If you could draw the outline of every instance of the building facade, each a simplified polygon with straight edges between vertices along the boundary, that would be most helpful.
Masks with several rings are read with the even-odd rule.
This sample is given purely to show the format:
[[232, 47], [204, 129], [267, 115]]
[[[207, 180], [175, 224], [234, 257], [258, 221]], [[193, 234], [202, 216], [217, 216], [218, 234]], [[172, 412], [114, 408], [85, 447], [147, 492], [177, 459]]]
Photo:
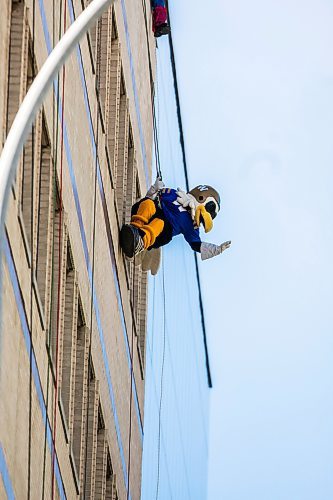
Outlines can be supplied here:
[[[146, 28], [145, 15], [150, 29], [150, 6], [139, 0], [117, 0], [75, 50], [48, 94], [25, 144], [9, 203], [3, 259], [4, 278], [0, 362], [0, 498], [78, 498], [139, 499], [141, 492], [141, 472], [143, 437], [145, 349], [147, 282], [147, 274], [125, 262], [119, 247], [118, 237], [120, 225], [129, 218], [131, 204], [146, 191], [151, 174], [152, 128], [151, 89], [152, 77], [149, 69], [147, 43], [154, 67], [154, 38]], [[79, 0], [3, 0], [0, 22], [0, 126], [2, 147], [19, 106], [36, 74], [63, 33], [89, 2]]]

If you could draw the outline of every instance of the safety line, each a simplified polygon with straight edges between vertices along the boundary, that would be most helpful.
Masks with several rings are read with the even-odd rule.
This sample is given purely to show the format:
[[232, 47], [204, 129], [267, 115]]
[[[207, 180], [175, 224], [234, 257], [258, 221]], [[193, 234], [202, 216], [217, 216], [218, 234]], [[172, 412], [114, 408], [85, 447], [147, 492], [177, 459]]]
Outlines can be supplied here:
[[135, 256], [132, 265], [133, 270], [132, 283], [132, 302], [131, 306], [132, 314], [132, 322], [131, 345], [131, 361], [132, 359], [131, 368], [130, 395], [129, 402], [130, 402], [129, 407], [129, 427], [128, 450], [128, 472], [127, 495], [127, 500], [129, 500], [130, 484], [131, 460], [132, 424], [132, 415], [133, 383], [134, 375], [133, 360], [134, 338], [135, 327], [134, 326], [134, 317], [135, 313], [134, 309], [135, 291], [135, 268], [136, 270], [135, 261]]

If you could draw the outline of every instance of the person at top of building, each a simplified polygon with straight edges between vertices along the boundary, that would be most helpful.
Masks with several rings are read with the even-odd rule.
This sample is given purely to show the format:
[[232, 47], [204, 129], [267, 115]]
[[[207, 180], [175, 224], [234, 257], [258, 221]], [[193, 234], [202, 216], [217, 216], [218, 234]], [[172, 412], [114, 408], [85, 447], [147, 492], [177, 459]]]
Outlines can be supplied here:
[[168, 16], [167, 11], [166, 4], [165, 0], [152, 0], [152, 15], [153, 21], [152, 26], [155, 37], [159, 37], [163, 35], [166, 35], [170, 33], [170, 27], [168, 23]]
[[213, 220], [217, 215], [220, 209], [220, 196], [215, 189], [207, 185], [199, 185], [187, 193], [179, 189], [166, 188], [162, 180], [158, 178], [148, 191], [145, 197], [133, 205], [130, 224], [123, 225], [120, 234], [120, 243], [123, 251], [128, 258], [132, 258], [143, 251], [161, 247], [169, 243], [173, 237], [182, 234], [193, 250], [201, 254], [201, 259], [205, 260], [220, 254], [232, 245], [230, 241], [218, 245], [201, 241], [198, 227], [202, 225], [206, 233], [213, 228]]

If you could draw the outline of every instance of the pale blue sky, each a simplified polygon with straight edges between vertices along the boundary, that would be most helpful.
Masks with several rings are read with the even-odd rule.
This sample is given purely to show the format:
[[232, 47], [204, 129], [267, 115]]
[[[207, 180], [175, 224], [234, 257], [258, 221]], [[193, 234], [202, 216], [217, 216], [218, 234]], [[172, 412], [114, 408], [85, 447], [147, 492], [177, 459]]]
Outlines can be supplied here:
[[214, 385], [211, 398], [210, 454], [208, 500], [331, 500], [333, 496], [333, 183], [333, 7], [332, 1], [314, 0], [265, 1], [223, 0], [170, 2], [190, 179], [192, 184], [211, 183], [222, 191], [222, 211], [208, 240], [218, 243], [230, 238], [233, 242], [231, 249], [220, 257], [200, 265]]

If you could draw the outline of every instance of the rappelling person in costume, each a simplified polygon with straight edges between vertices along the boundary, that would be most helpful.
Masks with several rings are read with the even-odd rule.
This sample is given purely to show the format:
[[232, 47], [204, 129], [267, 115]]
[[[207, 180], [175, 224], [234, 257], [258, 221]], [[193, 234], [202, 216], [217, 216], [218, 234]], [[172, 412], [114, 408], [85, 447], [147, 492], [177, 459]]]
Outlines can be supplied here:
[[201, 241], [198, 227], [202, 225], [206, 233], [212, 229], [213, 221], [220, 209], [220, 196], [215, 189], [207, 185], [199, 185], [187, 193], [179, 189], [166, 188], [162, 180], [158, 178], [148, 191], [145, 197], [133, 205], [131, 213], [131, 223], [123, 225], [120, 235], [120, 243], [123, 251], [128, 258], [133, 258], [145, 250], [149, 253], [169, 243], [173, 237], [182, 234], [193, 250], [201, 254], [201, 259], [205, 260], [220, 254], [232, 245], [230, 241], [218, 245]]
[[170, 33], [170, 27], [168, 23], [168, 18], [166, 4], [165, 0], [152, 0], [152, 26], [154, 34], [156, 38]]

